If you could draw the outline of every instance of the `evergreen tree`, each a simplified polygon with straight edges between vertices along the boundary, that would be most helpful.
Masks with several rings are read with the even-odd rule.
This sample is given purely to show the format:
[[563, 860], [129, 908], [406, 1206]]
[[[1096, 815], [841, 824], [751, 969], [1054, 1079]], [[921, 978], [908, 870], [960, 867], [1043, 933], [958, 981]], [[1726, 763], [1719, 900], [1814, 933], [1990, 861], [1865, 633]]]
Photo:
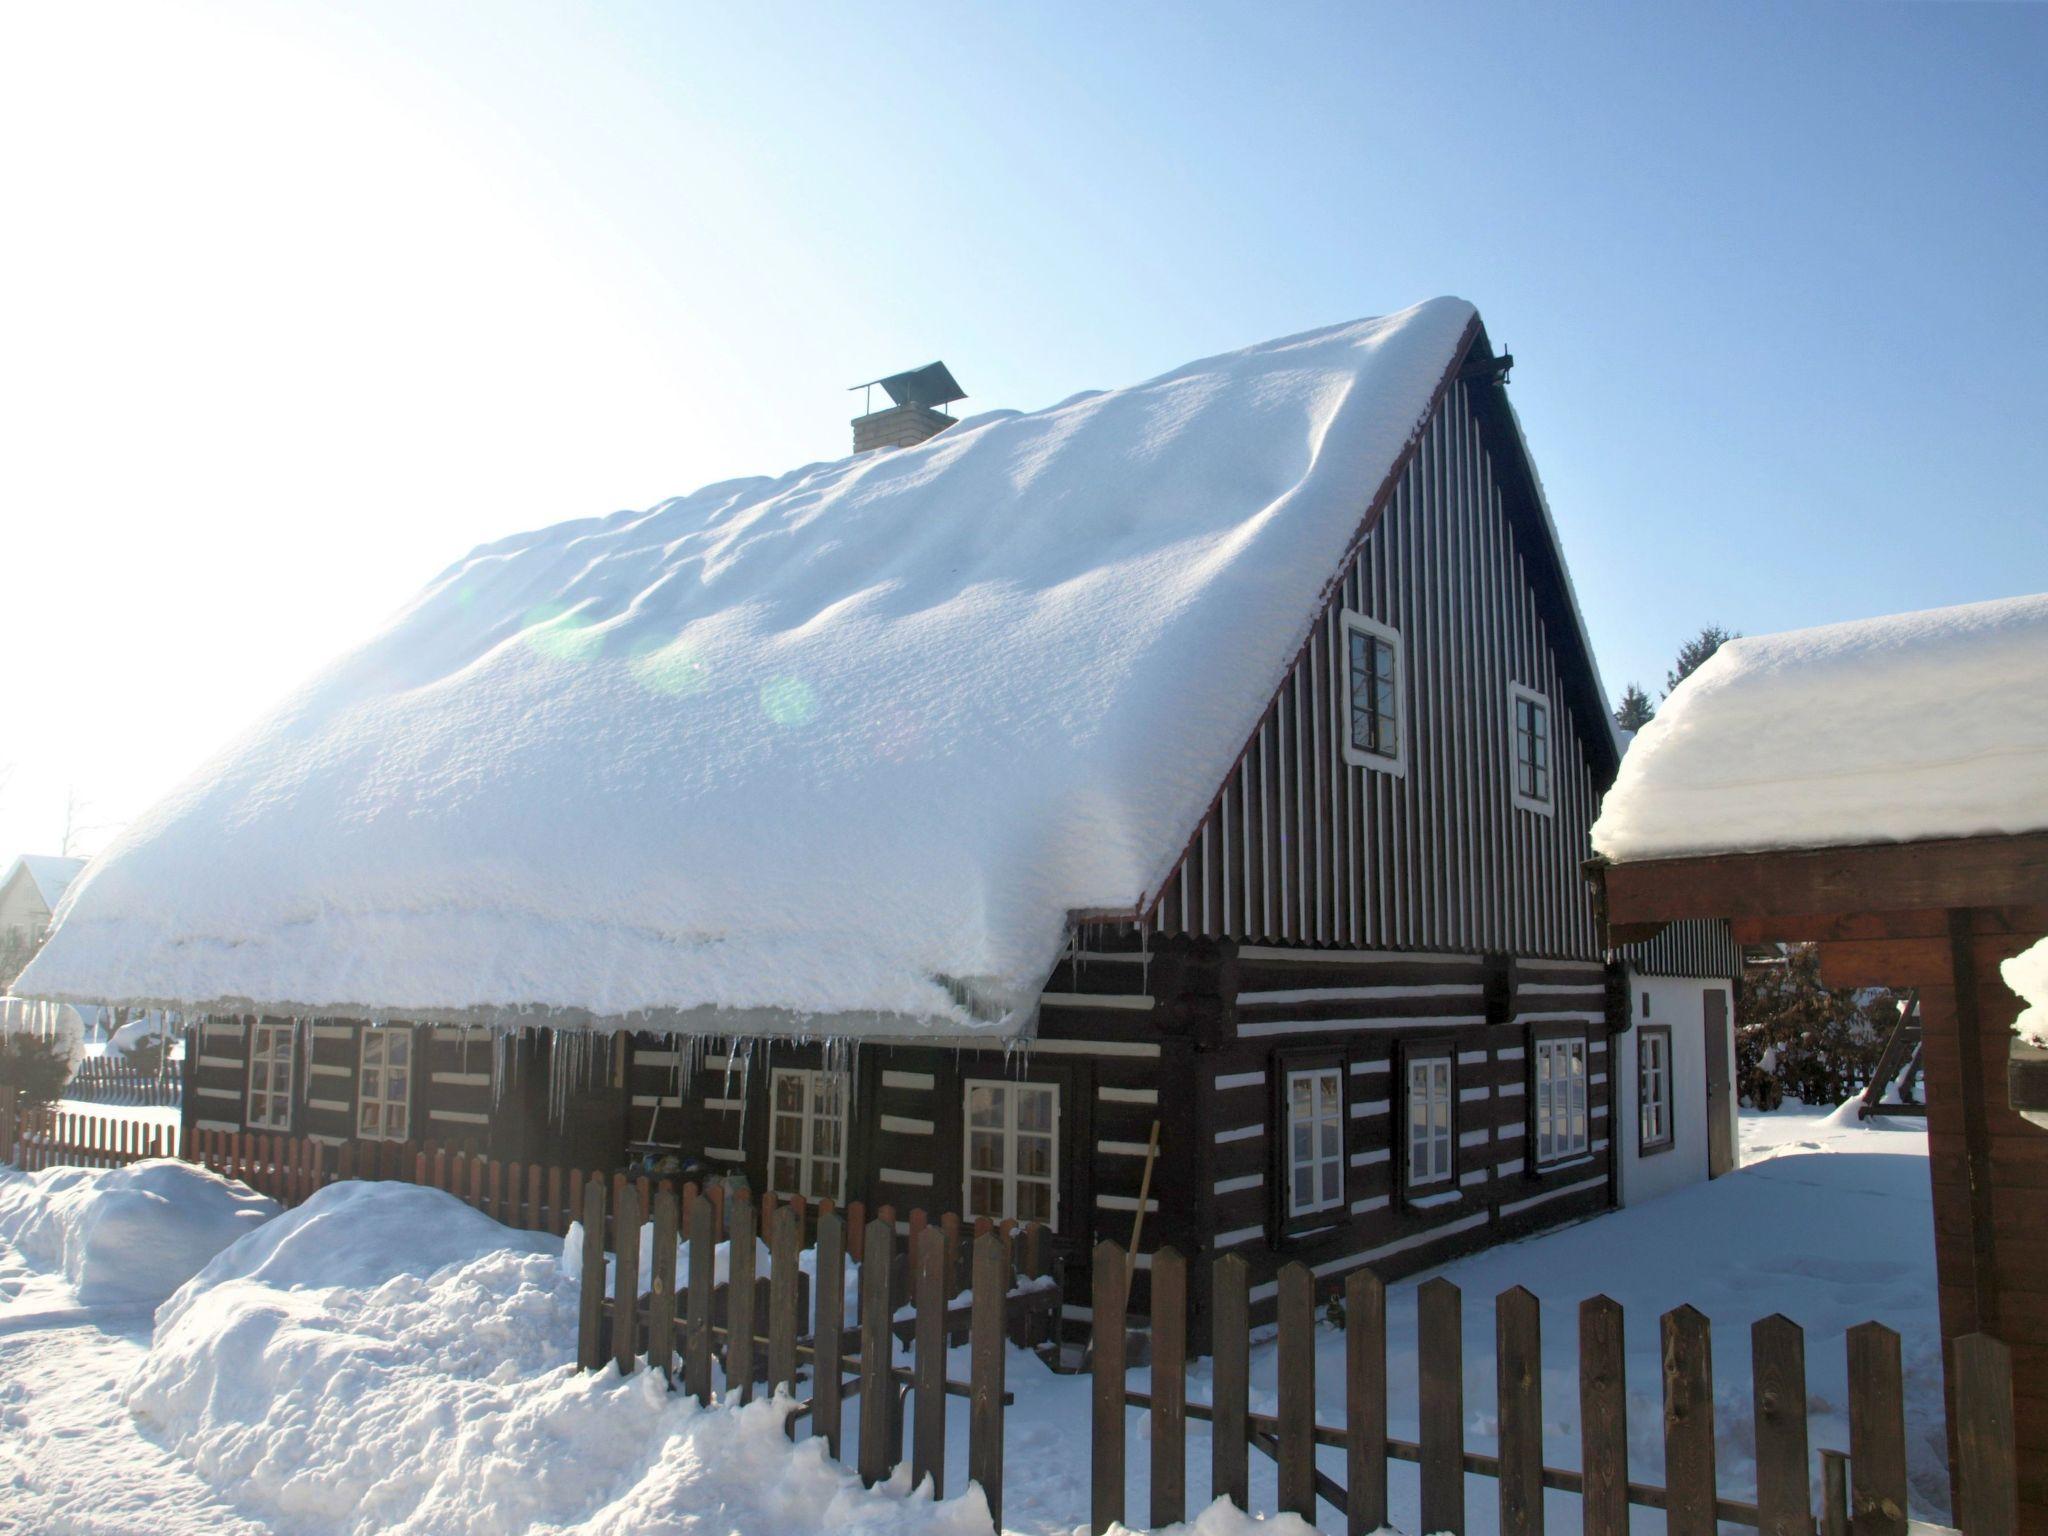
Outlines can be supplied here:
[[1632, 681], [1627, 686], [1619, 706], [1614, 710], [1614, 719], [1621, 729], [1632, 732], [1638, 731], [1654, 717], [1654, 709], [1647, 693]]
[[1715, 654], [1722, 644], [1731, 639], [1740, 637], [1717, 625], [1711, 624], [1704, 627], [1697, 636], [1682, 645], [1674, 669], [1668, 673], [1664, 695], [1667, 699], [1684, 679]]
[[1817, 949], [1811, 944], [1776, 948], [1745, 966], [1738, 997], [1737, 1065], [1740, 1093], [1757, 1107], [1770, 1107], [1776, 1098], [1790, 1094], [1811, 1105], [1836, 1105], [1866, 1086], [1899, 1013], [1895, 996], [1880, 989], [1830, 989], [1821, 982]]
[[58, 1100], [71, 1075], [70, 1057], [65, 1047], [22, 1030], [0, 1035], [0, 1104], [18, 1110], [41, 1108]]

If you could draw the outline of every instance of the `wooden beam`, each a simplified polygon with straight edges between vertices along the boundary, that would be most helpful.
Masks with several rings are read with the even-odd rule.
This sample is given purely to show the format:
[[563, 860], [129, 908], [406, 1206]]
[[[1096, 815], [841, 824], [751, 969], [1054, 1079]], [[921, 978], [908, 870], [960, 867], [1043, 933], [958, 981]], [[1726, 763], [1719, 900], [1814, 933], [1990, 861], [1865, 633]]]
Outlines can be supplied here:
[[1858, 912], [1734, 918], [1730, 923], [1731, 934], [1740, 944], [1764, 944], [1782, 941], [1792, 942], [1863, 941], [1883, 939], [1926, 938], [1947, 941], [1947, 911], [1932, 908], [1893, 912]]
[[1608, 921], [1616, 925], [1673, 921], [1684, 918], [1785, 919], [1804, 916], [2032, 904], [2048, 899], [2048, 833], [2023, 834], [1816, 849], [1723, 854], [1609, 864], [1603, 874]]
[[1825, 940], [1816, 946], [1821, 978], [1827, 986], [1835, 988], [1875, 987], [1908, 988], [1950, 985], [1953, 979], [1950, 941], [1946, 937], [1846, 940]]

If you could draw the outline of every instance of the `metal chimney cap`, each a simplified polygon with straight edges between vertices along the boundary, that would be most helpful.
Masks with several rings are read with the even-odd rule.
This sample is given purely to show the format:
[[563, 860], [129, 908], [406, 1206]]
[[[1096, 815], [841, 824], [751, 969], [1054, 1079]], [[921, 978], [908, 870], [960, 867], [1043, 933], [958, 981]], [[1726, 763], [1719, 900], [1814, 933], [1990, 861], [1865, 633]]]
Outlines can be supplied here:
[[855, 385], [851, 389], [867, 389], [877, 384], [884, 388], [894, 404], [935, 408], [967, 397], [942, 360], [924, 366]]

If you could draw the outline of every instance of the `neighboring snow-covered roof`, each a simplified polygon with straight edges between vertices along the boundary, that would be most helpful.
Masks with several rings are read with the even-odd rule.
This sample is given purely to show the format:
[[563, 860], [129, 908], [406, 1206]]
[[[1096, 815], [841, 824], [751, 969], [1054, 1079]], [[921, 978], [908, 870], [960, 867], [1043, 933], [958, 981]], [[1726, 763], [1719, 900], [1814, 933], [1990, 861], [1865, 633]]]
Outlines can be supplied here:
[[85, 866], [86, 860], [72, 857], [23, 854], [18, 856], [4, 877], [0, 877], [0, 889], [11, 883], [17, 872], [24, 871], [46, 907], [54, 911], [71, 881]]
[[2018, 833], [2048, 828], [2048, 595], [2036, 595], [1728, 641], [1681, 685], [1633, 741], [1591, 834], [1596, 851], [1618, 861], [1726, 852]]
[[1165, 876], [1309, 629], [1321, 592], [1477, 322], [1470, 304], [1442, 298], [1390, 317], [1345, 324], [1196, 363], [1136, 387], [967, 420], [919, 447], [718, 485], [649, 510], [566, 524], [481, 548], [443, 574], [380, 635], [327, 671], [130, 829], [75, 887], [52, 938], [16, 989], [58, 998], [424, 1015], [532, 1008], [610, 1019], [652, 1009], [672, 1027], [718, 1031], [898, 1032], [933, 1025], [1013, 1028], [1055, 960], [1071, 909], [1128, 909]]

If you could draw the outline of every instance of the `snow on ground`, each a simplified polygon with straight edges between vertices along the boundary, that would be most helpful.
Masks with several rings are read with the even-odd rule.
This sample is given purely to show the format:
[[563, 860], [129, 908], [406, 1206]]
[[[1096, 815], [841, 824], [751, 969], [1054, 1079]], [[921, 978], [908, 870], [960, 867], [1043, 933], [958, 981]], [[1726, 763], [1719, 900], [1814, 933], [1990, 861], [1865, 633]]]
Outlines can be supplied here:
[[[1679, 687], [1632, 743], [1591, 834], [1596, 851], [1619, 861], [1702, 853], [2024, 832], [2048, 827], [2048, 593], [1728, 641]], [[1887, 737], [1883, 751], [1845, 755], [1840, 744], [1860, 737], [1875, 719], [1911, 719], [1915, 729]]]
[[[448, 1197], [403, 1185], [337, 1185], [226, 1250], [155, 1316], [140, 1307], [89, 1306], [0, 1243], [0, 1382], [0, 1529], [109, 1532], [510, 1533], [906, 1531], [981, 1536], [986, 1508], [965, 1482], [965, 1403], [952, 1405], [947, 1502], [895, 1485], [868, 1492], [806, 1437], [788, 1444], [773, 1405], [707, 1413], [658, 1390], [655, 1377], [571, 1372], [575, 1297], [558, 1242], [499, 1228]], [[1751, 1482], [1747, 1325], [1778, 1310], [1806, 1326], [1815, 1447], [1844, 1447], [1842, 1330], [1873, 1316], [1904, 1333], [1916, 1515], [1945, 1513], [1930, 1209], [1923, 1133], [1796, 1108], [1743, 1118], [1743, 1168], [1726, 1178], [1446, 1267], [1466, 1295], [1466, 1424], [1472, 1448], [1490, 1448], [1494, 1431], [1491, 1297], [1516, 1283], [1543, 1299], [1548, 1460], [1576, 1464], [1574, 1308], [1597, 1289], [1627, 1307], [1633, 1476], [1659, 1479], [1657, 1314], [1688, 1300], [1713, 1318], [1722, 1486], [1737, 1494]], [[1032, 1356], [1011, 1352], [1004, 1525], [1028, 1536], [1064, 1535], [1086, 1519], [1090, 1418], [1087, 1380], [1052, 1376]], [[1389, 1292], [1393, 1433], [1414, 1435], [1414, 1292], [1418, 1276]], [[1342, 1423], [1342, 1333], [1324, 1326], [1316, 1359], [1322, 1419]], [[1129, 1512], [1147, 1516], [1145, 1417], [1131, 1414]], [[1189, 1425], [1190, 1507], [1208, 1498], [1206, 1426]], [[1498, 1491], [1476, 1476], [1466, 1490], [1474, 1536], [1491, 1536]], [[1397, 1464], [1391, 1478], [1396, 1525], [1416, 1530], [1414, 1470]], [[1273, 1405], [1275, 1355], [1268, 1339], [1253, 1354], [1258, 1406]], [[1204, 1536], [1241, 1536], [1252, 1524], [1212, 1510], [1193, 1526]], [[1254, 1506], [1273, 1508], [1271, 1465], [1254, 1456]], [[1550, 1495], [1553, 1529], [1575, 1528], [1576, 1500]], [[1207, 1399], [1207, 1362], [1198, 1363], [1190, 1396]], [[1325, 1469], [1342, 1479], [1341, 1455], [1325, 1451]], [[1661, 1530], [1661, 1517], [1641, 1512], [1639, 1530]], [[0, 1174], [0, 1199], [23, 1178]], [[1343, 1528], [1326, 1505], [1319, 1528]]]

